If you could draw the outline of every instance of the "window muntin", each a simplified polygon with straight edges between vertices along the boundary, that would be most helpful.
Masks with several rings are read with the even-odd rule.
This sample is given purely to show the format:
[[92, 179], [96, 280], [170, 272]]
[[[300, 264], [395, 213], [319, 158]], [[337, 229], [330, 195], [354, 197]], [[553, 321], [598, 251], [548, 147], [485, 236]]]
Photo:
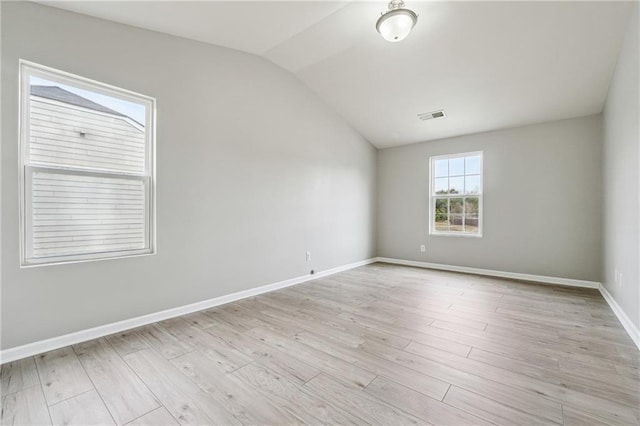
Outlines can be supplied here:
[[29, 62], [20, 61], [21, 90], [20, 97], [21, 189], [21, 265], [26, 266], [147, 254], [155, 253], [155, 163], [154, 159], [155, 123], [155, 100], [148, 97]]
[[434, 235], [449, 235], [482, 236], [482, 152], [472, 152], [459, 154], [430, 157], [430, 233]]

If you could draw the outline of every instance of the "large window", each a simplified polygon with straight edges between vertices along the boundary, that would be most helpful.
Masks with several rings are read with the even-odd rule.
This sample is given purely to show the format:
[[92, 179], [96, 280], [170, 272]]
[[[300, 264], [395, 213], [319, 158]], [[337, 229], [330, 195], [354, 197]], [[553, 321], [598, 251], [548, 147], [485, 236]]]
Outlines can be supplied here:
[[430, 233], [436, 235], [482, 236], [482, 152], [460, 154], [431, 157], [430, 162]]
[[24, 61], [20, 61], [21, 92], [20, 96], [21, 234], [21, 262], [24, 266], [155, 253], [154, 198], [154, 129], [155, 99]]

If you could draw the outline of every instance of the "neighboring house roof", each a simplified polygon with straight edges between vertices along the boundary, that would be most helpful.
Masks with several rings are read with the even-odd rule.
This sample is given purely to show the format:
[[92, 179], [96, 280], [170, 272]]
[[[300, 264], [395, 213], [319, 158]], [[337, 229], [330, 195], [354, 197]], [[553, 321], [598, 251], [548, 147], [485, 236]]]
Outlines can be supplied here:
[[99, 104], [75, 94], [56, 86], [31, 85], [31, 95], [49, 99], [101, 112], [129, 118], [130, 117]]

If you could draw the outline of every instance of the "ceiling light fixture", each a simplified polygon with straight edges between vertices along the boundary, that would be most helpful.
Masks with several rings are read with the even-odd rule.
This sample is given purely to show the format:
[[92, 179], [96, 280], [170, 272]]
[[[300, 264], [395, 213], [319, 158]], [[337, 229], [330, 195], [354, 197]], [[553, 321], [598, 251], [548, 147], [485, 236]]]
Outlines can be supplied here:
[[397, 42], [406, 38], [417, 22], [418, 15], [410, 9], [406, 9], [403, 0], [391, 0], [388, 5], [388, 11], [383, 13], [377, 21], [376, 28], [383, 38], [390, 42]]

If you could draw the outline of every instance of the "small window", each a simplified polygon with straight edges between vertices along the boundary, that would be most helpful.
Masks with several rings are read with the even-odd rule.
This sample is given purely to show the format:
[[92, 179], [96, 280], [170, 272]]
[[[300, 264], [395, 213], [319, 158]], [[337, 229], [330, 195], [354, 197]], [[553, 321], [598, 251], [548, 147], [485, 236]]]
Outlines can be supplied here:
[[435, 235], [482, 236], [482, 152], [460, 154], [432, 157], [430, 159], [430, 234]]
[[20, 61], [21, 92], [20, 96], [21, 228], [21, 265], [25, 266], [147, 254], [155, 253], [154, 208], [155, 204], [154, 135], [155, 99], [24, 61]]

